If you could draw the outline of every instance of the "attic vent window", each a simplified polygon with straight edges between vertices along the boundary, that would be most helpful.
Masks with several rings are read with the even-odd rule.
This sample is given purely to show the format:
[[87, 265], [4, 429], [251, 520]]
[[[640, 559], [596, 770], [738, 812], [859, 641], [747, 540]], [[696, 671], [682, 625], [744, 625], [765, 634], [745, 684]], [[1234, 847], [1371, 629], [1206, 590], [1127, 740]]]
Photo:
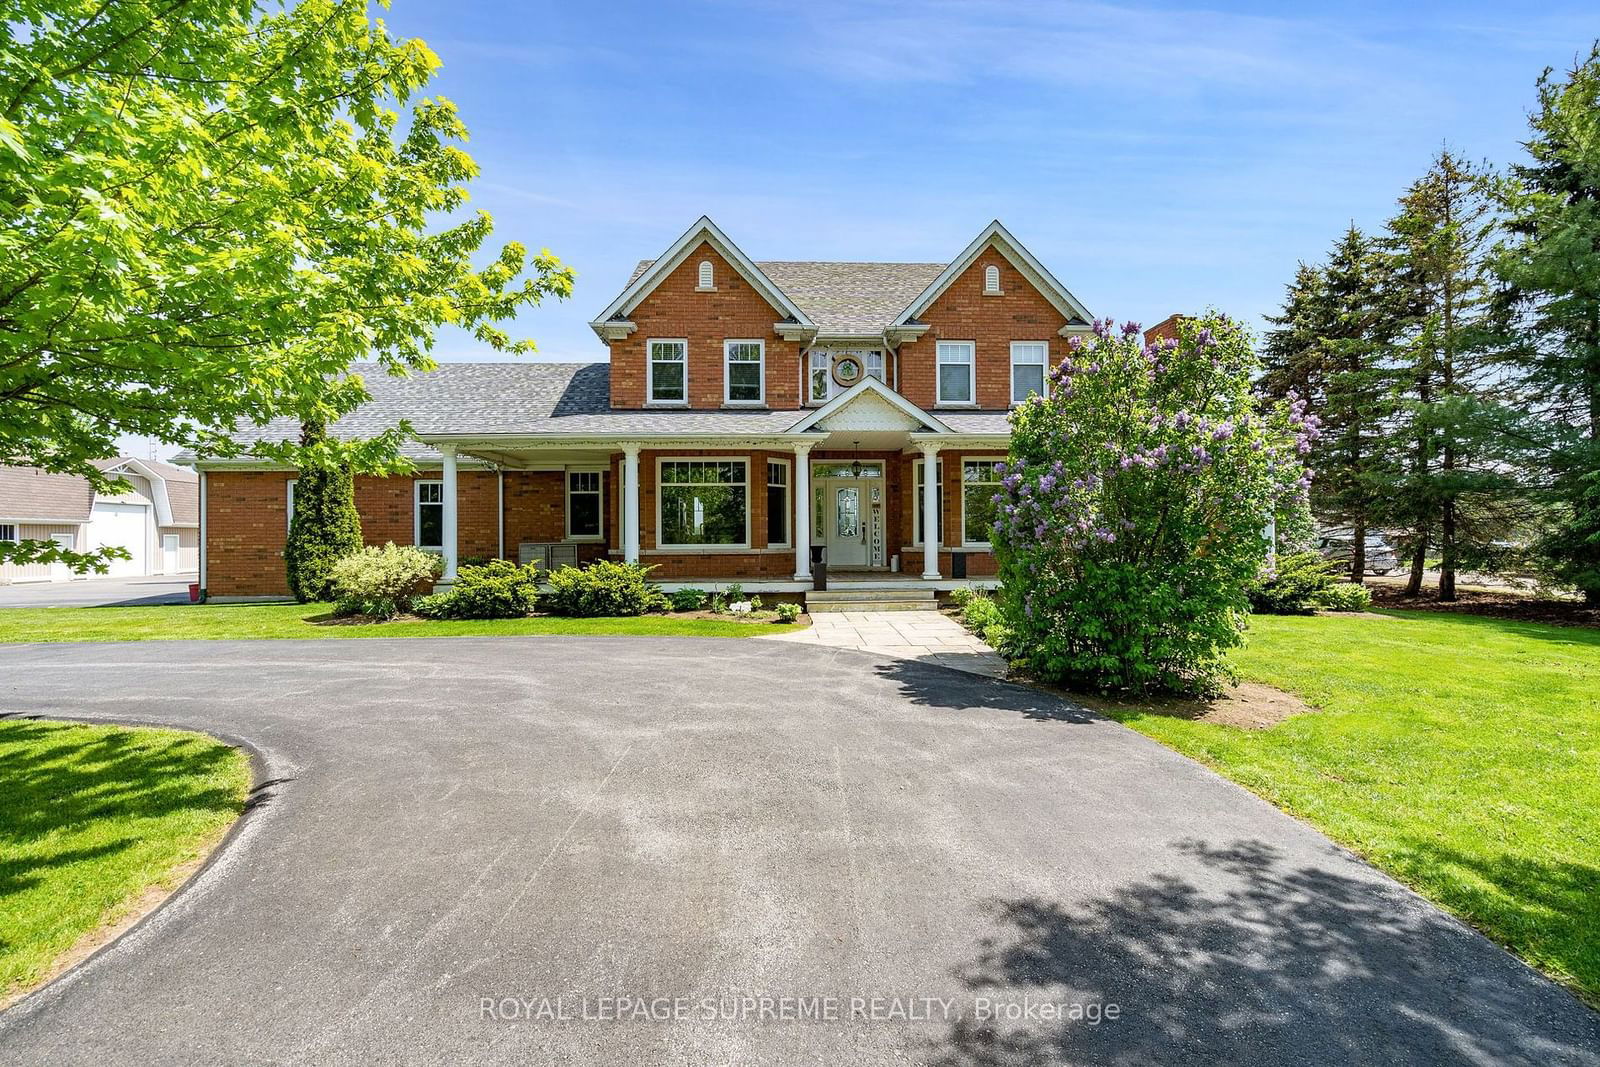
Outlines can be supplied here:
[[713, 264], [708, 260], [700, 262], [698, 269], [698, 291], [715, 291]]
[[997, 265], [990, 264], [984, 268], [984, 295], [1001, 295], [1000, 280], [1000, 271]]

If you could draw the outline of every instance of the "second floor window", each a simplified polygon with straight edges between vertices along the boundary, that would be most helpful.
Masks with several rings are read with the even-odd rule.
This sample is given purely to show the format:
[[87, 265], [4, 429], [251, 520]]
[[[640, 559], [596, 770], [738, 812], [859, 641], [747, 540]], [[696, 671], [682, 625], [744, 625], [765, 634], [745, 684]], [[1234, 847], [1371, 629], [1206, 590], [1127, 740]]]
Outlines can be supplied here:
[[831, 391], [831, 354], [825, 350], [809, 352], [809, 397], [814, 402], [825, 402], [829, 398]]
[[758, 340], [730, 340], [725, 342], [725, 400], [730, 403], [747, 404], [760, 404], [764, 398], [763, 381], [764, 343]]
[[648, 343], [649, 351], [648, 386], [650, 403], [681, 404], [687, 402], [686, 385], [686, 340], [652, 340]]
[[1014, 405], [1024, 403], [1032, 393], [1044, 396], [1046, 392], [1045, 375], [1048, 356], [1048, 344], [1044, 342], [1011, 342], [1011, 403]]
[[940, 341], [937, 345], [937, 399], [939, 404], [972, 404], [974, 400], [973, 368], [975, 343], [968, 341]]

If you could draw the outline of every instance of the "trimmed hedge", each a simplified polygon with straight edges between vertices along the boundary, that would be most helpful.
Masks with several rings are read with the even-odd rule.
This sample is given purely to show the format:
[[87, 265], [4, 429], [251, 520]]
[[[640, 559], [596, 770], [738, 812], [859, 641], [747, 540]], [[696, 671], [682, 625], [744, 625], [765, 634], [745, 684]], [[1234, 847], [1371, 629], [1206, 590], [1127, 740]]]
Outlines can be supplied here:
[[329, 575], [336, 599], [334, 609], [336, 615], [365, 615], [381, 618], [390, 618], [411, 608], [421, 587], [438, 574], [441, 562], [437, 556], [412, 546], [398, 546], [391, 542], [381, 547], [366, 547], [335, 562]]
[[426, 617], [440, 619], [488, 619], [525, 617], [533, 612], [537, 596], [536, 572], [534, 568], [496, 559], [479, 565], [459, 567], [456, 583], [448, 589], [418, 600], [415, 605], [416, 612]]

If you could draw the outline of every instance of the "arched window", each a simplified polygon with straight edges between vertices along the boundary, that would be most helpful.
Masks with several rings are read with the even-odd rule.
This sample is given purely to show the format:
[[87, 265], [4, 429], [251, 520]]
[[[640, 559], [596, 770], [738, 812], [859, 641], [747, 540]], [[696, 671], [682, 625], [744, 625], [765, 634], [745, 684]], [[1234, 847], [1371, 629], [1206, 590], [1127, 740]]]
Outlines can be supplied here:
[[698, 268], [698, 287], [704, 290], [714, 288], [714, 275], [713, 264], [709, 261], [702, 261]]
[[985, 267], [984, 274], [984, 292], [988, 294], [1000, 294], [1000, 272], [998, 266], [992, 264]]

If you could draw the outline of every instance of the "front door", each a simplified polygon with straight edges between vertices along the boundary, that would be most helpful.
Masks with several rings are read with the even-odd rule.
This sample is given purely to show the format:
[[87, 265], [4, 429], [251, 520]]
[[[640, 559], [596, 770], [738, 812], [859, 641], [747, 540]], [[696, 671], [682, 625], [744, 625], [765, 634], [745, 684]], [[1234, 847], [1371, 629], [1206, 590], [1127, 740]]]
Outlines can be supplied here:
[[858, 475], [849, 464], [820, 461], [813, 466], [813, 532], [815, 541], [826, 545], [828, 566], [833, 569], [881, 566], [883, 561], [874, 557], [882, 540], [883, 471], [879, 463], [864, 463]]

